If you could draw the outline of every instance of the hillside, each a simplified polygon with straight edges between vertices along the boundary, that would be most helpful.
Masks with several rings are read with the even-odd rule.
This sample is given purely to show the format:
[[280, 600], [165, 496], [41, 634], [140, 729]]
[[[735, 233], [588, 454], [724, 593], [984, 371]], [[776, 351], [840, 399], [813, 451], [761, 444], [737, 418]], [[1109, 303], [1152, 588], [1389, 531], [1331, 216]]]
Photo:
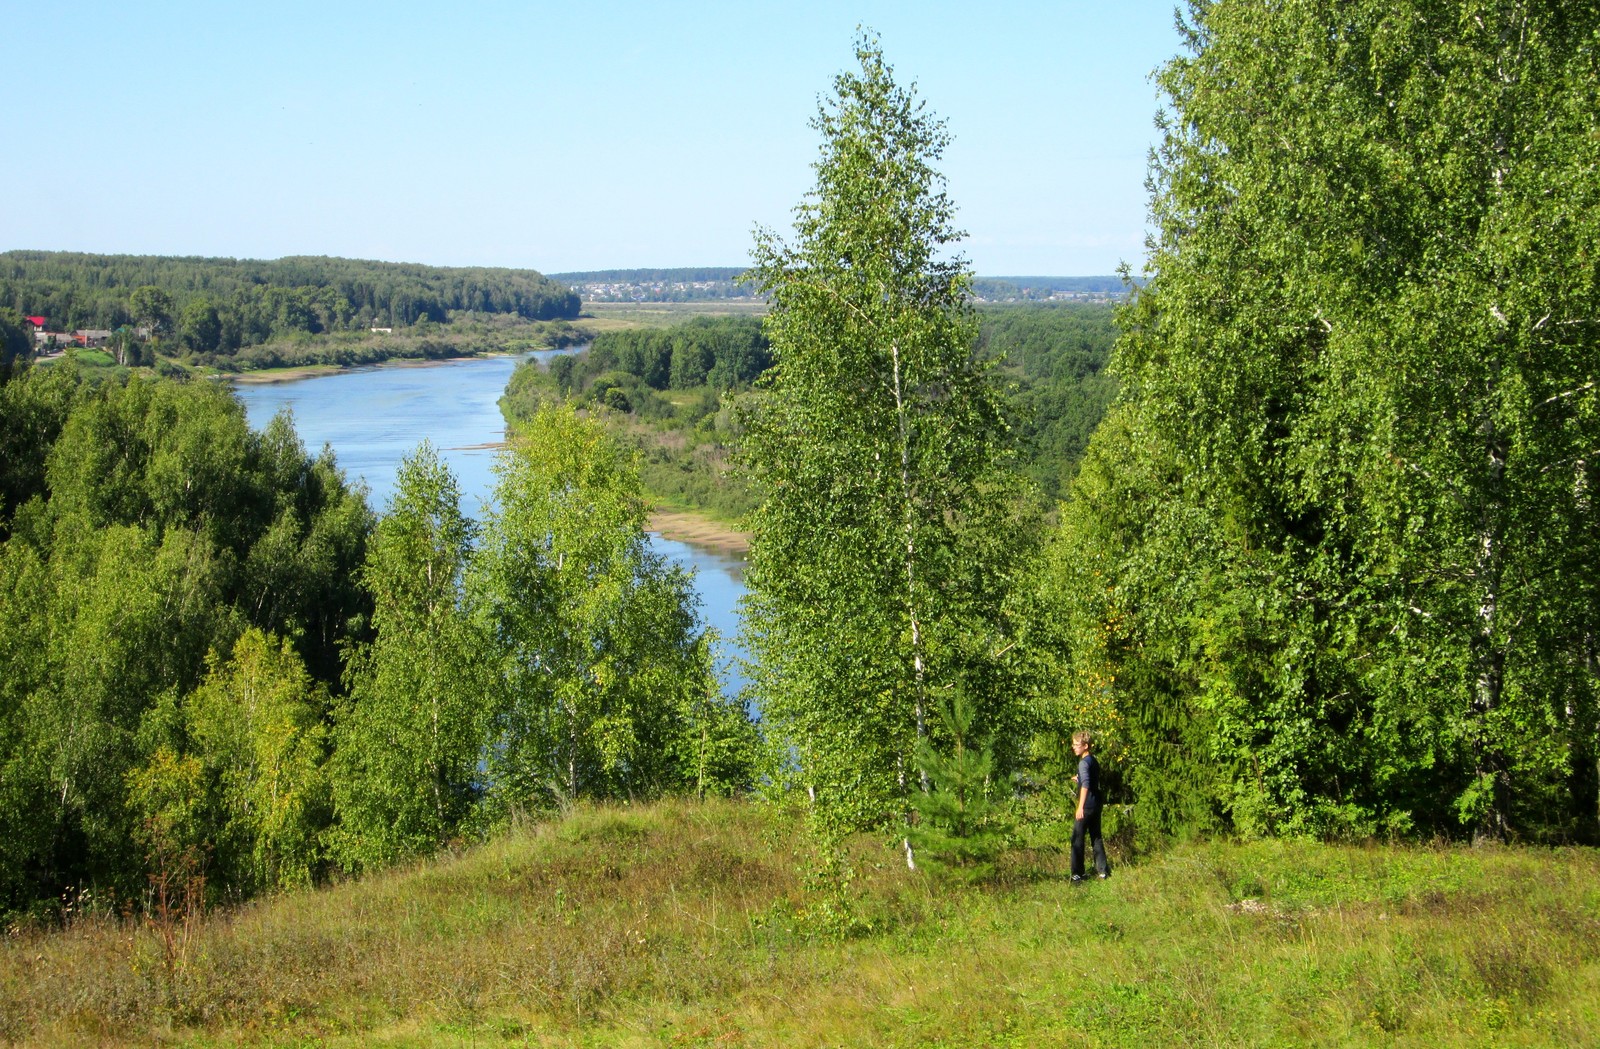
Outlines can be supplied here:
[[[545, 326], [576, 319], [581, 305], [577, 293], [535, 271], [483, 267], [453, 268], [324, 257], [288, 257], [275, 260], [106, 255], [68, 252], [11, 251], [0, 253], [0, 307], [41, 318], [48, 332], [95, 331], [102, 340], [125, 328], [169, 355], [178, 351], [201, 363], [258, 367], [311, 363], [356, 363], [393, 356], [444, 356], [487, 349], [515, 349], [517, 339], [547, 342]], [[433, 340], [433, 347], [398, 345], [415, 336]], [[133, 358], [145, 356], [140, 347], [131, 347]]]
[[806, 846], [793, 812], [750, 803], [672, 801], [647, 806], [585, 807], [460, 854], [325, 889], [281, 896], [195, 920], [128, 922], [90, 900], [66, 931], [13, 930], [0, 943], [0, 1040], [15, 1045], [862, 1045], [1593, 1045], [1600, 1032], [1600, 857], [1592, 850], [1325, 846], [1298, 842], [1186, 845], [1139, 858], [1120, 854], [1112, 881], [1078, 888], [1063, 880], [1064, 856], [1048, 847], [1011, 854], [1002, 886], [966, 888], [907, 873], [883, 844], [863, 838], [853, 849], [856, 876], [844, 895], [817, 896], [798, 873]]

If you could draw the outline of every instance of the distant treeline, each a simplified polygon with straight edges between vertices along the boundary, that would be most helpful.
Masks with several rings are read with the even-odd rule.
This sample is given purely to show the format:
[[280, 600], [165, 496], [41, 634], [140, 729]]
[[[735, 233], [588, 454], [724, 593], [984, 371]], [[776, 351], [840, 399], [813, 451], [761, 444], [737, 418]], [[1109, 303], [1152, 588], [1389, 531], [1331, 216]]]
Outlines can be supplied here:
[[[189, 257], [119, 256], [59, 252], [13, 251], [0, 254], [0, 307], [12, 307], [25, 316], [44, 316], [51, 330], [106, 329], [151, 322], [159, 334], [172, 334], [192, 351], [229, 353], [281, 336], [412, 325], [424, 319], [443, 323], [454, 310], [513, 315], [529, 320], [573, 319], [582, 306], [575, 291], [535, 271], [489, 268], [448, 268], [323, 257], [289, 257], [271, 261]], [[156, 290], [137, 305], [133, 298], [140, 289]]]
[[998, 359], [1006, 377], [1016, 384], [1011, 392], [1025, 470], [1052, 501], [1063, 497], [1094, 431], [1115, 396], [1117, 384], [1107, 368], [1116, 334], [1114, 306], [1108, 302], [1008, 304], [980, 308], [977, 350], [981, 357]]
[[[740, 432], [740, 408], [752, 383], [772, 364], [771, 346], [757, 318], [695, 318], [674, 327], [603, 333], [584, 353], [518, 366], [500, 403], [510, 425], [515, 429], [552, 401], [612, 409], [619, 428], [630, 433], [641, 449], [643, 477], [652, 499], [733, 519], [754, 507], [743, 477], [730, 470], [731, 447]], [[1051, 501], [1063, 496], [1095, 429], [1116, 393], [1116, 382], [1106, 369], [1116, 331], [1111, 303], [1004, 304], [980, 308], [975, 353], [994, 364], [1010, 390], [1014, 430], [1024, 470]]]
[[[737, 267], [699, 267], [691, 268], [628, 269], [555, 273], [551, 277], [579, 289], [586, 301], [701, 301], [758, 296], [755, 287], [737, 281], [745, 269]], [[1122, 298], [1128, 289], [1121, 275], [1067, 277], [1036, 276], [974, 277], [972, 292], [978, 300], [988, 302], [1047, 300], [1053, 297], [1091, 299]]]
[[1088, 298], [1119, 297], [1126, 295], [1127, 287], [1121, 275], [1065, 277], [1033, 276], [981, 277], [974, 278], [973, 291], [978, 298], [989, 301], [1047, 299], [1057, 295]]

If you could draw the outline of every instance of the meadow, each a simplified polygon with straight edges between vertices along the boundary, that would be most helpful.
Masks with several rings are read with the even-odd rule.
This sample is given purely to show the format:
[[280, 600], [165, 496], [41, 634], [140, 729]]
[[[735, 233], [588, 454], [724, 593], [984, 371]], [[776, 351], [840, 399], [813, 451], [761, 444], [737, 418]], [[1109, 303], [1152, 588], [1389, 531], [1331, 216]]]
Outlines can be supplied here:
[[1209, 841], [1177, 844], [1140, 856], [1116, 850], [1111, 880], [1079, 887], [1067, 881], [1065, 851], [1039, 845], [1010, 852], [995, 883], [971, 886], [904, 870], [890, 842], [856, 839], [845, 887], [823, 891], [806, 875], [810, 847], [793, 810], [750, 802], [665, 801], [648, 805], [587, 806], [412, 867], [194, 916], [119, 917], [105, 901], [81, 901], [64, 928], [13, 928], [0, 942], [0, 1040], [9, 1045], [380, 1046], [987, 1046], [1576, 1045], [1600, 1042], [1600, 853], [1590, 849]]

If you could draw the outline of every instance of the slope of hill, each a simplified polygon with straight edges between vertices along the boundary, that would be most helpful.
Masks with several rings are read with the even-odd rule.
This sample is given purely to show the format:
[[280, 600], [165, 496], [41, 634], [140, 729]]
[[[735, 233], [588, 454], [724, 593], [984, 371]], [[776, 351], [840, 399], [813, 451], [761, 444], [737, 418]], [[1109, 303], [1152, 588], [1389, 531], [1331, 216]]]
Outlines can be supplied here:
[[962, 887], [906, 872], [882, 842], [857, 841], [847, 888], [824, 891], [797, 873], [808, 853], [797, 813], [748, 803], [678, 801], [619, 808], [584, 808], [477, 848], [404, 870], [184, 921], [181, 906], [141, 925], [106, 914], [105, 901], [86, 901], [65, 931], [12, 930], [0, 942], [0, 1042], [44, 1045], [947, 1045], [1580, 1045], [1600, 1040], [1600, 857], [1595, 851], [1333, 846], [1291, 842], [1187, 845], [1120, 861], [1111, 881], [1081, 888], [1064, 880], [1064, 855], [1046, 847], [1011, 854], [1001, 886]]
[[535, 271], [477, 267], [451, 268], [322, 257], [293, 257], [271, 260], [104, 255], [66, 252], [12, 251], [0, 253], [0, 307], [12, 307], [24, 316], [41, 316], [50, 331], [96, 330], [105, 332], [136, 325], [165, 344], [196, 354], [227, 357], [274, 340], [306, 340], [314, 336], [384, 331], [445, 323], [460, 315], [530, 324], [577, 318], [581, 300], [571, 289]]

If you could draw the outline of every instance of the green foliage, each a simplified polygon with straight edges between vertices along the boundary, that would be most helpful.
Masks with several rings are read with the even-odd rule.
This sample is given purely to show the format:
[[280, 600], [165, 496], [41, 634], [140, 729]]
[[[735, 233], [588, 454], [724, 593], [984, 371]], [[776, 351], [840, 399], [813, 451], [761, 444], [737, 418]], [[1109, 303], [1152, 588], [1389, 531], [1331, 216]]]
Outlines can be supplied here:
[[[1061, 527], [1049, 544], [1027, 620], [1026, 649], [1044, 657], [1036, 677], [1053, 684], [1040, 698], [1039, 720], [1046, 730], [1033, 741], [1034, 756], [1061, 779], [1075, 771], [1076, 761], [1061, 751], [1072, 730], [1087, 726], [1095, 729], [1099, 756], [1109, 774], [1120, 774], [1137, 803], [1139, 827], [1155, 834], [1209, 829], [1218, 815], [1218, 785], [1236, 774], [1232, 755], [1217, 753], [1212, 740], [1213, 723], [1204, 656], [1187, 629], [1216, 599], [1214, 580], [1203, 558], [1208, 548], [1183, 467], [1174, 450], [1155, 438], [1133, 403], [1115, 405], [1097, 430], [1061, 511]], [[1212, 620], [1227, 623], [1238, 609], [1223, 606]]]
[[1194, 4], [1186, 30], [1191, 52], [1159, 74], [1171, 106], [1153, 173], [1157, 234], [1148, 283], [1124, 313], [1115, 366], [1123, 386], [1119, 425], [1099, 430], [1088, 456], [1097, 478], [1064, 517], [1062, 610], [1072, 621], [1071, 688], [1103, 687], [1152, 780], [1174, 797], [1201, 781], [1200, 805], [1249, 833], [1370, 834], [1412, 827], [1490, 835], [1594, 836], [1597, 680], [1593, 672], [1600, 520], [1590, 505], [1600, 444], [1595, 332], [1600, 283], [1584, 260], [1600, 250], [1592, 113], [1600, 97], [1600, 51], [1592, 9], [1507, 3], [1472, 12], [1426, 3], [1278, 4]]
[[708, 649], [698, 634], [689, 577], [649, 549], [644, 535], [645, 513], [632, 456], [597, 424], [579, 417], [571, 408], [541, 409], [518, 434], [497, 465], [496, 507], [485, 525], [483, 549], [474, 561], [468, 590], [495, 643], [500, 693], [488, 766], [492, 805], [501, 813], [544, 807], [562, 798], [647, 795], [701, 784], [718, 766], [707, 739], [746, 732], [742, 709], [731, 712], [708, 700], [715, 687]]
[[654, 390], [687, 389], [707, 385], [718, 391], [750, 385], [770, 365], [770, 350], [759, 321], [746, 317], [697, 317], [669, 328], [637, 329], [602, 333], [595, 338], [587, 354], [579, 359], [568, 388], [585, 388], [592, 377], [614, 369], [629, 373]]
[[31, 358], [33, 350], [32, 341], [21, 315], [17, 310], [7, 307], [0, 307], [0, 386], [4, 385], [18, 366], [17, 361]]
[[539, 415], [504, 464], [501, 506], [477, 559], [454, 479], [426, 445], [404, 465], [395, 501], [368, 545], [373, 519], [329, 454], [308, 458], [286, 414], [255, 434], [226, 387], [127, 378], [89, 382], [71, 361], [17, 376], [0, 388], [6, 446], [0, 542], [0, 911], [46, 910], [82, 891], [160, 910], [174, 898], [232, 900], [314, 881], [333, 863], [368, 870], [479, 835], [498, 818], [576, 795], [726, 794], [750, 789], [756, 732], [744, 709], [723, 699], [711, 668], [710, 639], [697, 629], [688, 578], [648, 550], [632, 456], [572, 411]]
[[193, 299], [184, 307], [180, 328], [180, 335], [185, 346], [192, 351], [199, 353], [213, 353], [219, 348], [222, 335], [222, 321], [215, 306], [208, 298], [198, 297]]
[[424, 443], [399, 469], [394, 497], [376, 528], [362, 573], [363, 587], [372, 595], [374, 640], [352, 652], [346, 673], [350, 691], [338, 712], [332, 789], [340, 823], [332, 841], [337, 858], [349, 868], [377, 868], [409, 856], [429, 854], [462, 831], [477, 812], [490, 711], [492, 651], [465, 605], [464, 582], [474, 527], [461, 513], [458, 484], [430, 444]]
[[[731, 449], [739, 430], [735, 406], [770, 358], [758, 322], [741, 318], [697, 318], [668, 328], [603, 334], [583, 353], [552, 358], [544, 365], [530, 359], [518, 365], [499, 404], [512, 430], [525, 425], [543, 406], [567, 403], [601, 410], [607, 425], [618, 438], [639, 448], [642, 488], [654, 503], [704, 511], [726, 520], [735, 520], [755, 505], [744, 479], [732, 468]], [[645, 374], [655, 375], [661, 388], [652, 387]]]
[[[197, 761], [217, 823], [194, 845], [211, 851], [212, 883], [239, 897], [267, 889], [308, 886], [322, 864], [322, 836], [332, 817], [325, 765], [327, 754], [327, 694], [308, 674], [291, 646], [252, 627], [240, 636], [226, 662], [213, 655], [207, 678], [182, 704], [190, 761]], [[164, 748], [157, 750], [154, 763], [132, 777], [140, 787], [176, 772], [179, 782], [154, 798], [166, 804], [147, 814], [152, 823], [161, 823], [172, 810], [172, 787], [185, 783], [194, 770]]]
[[363, 330], [370, 326], [409, 327], [421, 320], [442, 323], [454, 311], [506, 315], [534, 322], [576, 318], [581, 304], [574, 292], [532, 270], [449, 268], [318, 257], [289, 257], [274, 261], [93, 255], [61, 252], [11, 251], [0, 253], [0, 305], [47, 317], [54, 329], [113, 328], [137, 322], [162, 337], [175, 329], [192, 351], [232, 353], [283, 336]]
[[1006, 790], [1008, 785], [994, 782], [994, 754], [992, 740], [974, 737], [975, 706], [964, 695], [958, 693], [936, 707], [948, 744], [948, 752], [942, 752], [925, 739], [917, 744], [917, 766], [930, 788], [911, 797], [919, 821], [908, 832], [920, 862], [931, 869], [947, 871], [970, 881], [993, 877], [996, 859], [1007, 841], [1007, 804], [993, 796]]
[[976, 351], [980, 358], [997, 360], [1003, 376], [1013, 383], [1010, 400], [1016, 417], [1013, 423], [1024, 471], [1051, 500], [1064, 495], [1093, 434], [1116, 392], [1116, 383], [1107, 368], [1116, 334], [1114, 306], [1097, 303], [985, 306], [979, 309]]
[[145, 285], [135, 289], [129, 298], [128, 313], [134, 322], [146, 328], [155, 336], [160, 336], [170, 330], [174, 323], [174, 303], [171, 295], [161, 288], [153, 285]]
[[[92, 887], [136, 901], [143, 894], [145, 863], [159, 853], [173, 858], [196, 842], [195, 827], [220, 828], [225, 813], [176, 810], [195, 757], [184, 718], [151, 713], [189, 707], [188, 696], [231, 663], [208, 662], [208, 652], [227, 654], [250, 628], [289, 640], [294, 665], [273, 640], [214, 690], [217, 720], [238, 713], [236, 683], [278, 680], [323, 717], [318, 684], [339, 681], [341, 647], [364, 628], [364, 601], [353, 580], [371, 522], [362, 497], [348, 489], [330, 455], [310, 460], [285, 418], [253, 434], [236, 399], [216, 386], [127, 380], [91, 383], [69, 364], [29, 370], [0, 389], [4, 408], [4, 517], [0, 521], [0, 888], [0, 910], [25, 910], [68, 890]], [[301, 880], [314, 864], [300, 835], [319, 808], [265, 810], [247, 790], [234, 796], [263, 819], [250, 840], [273, 842], [262, 855], [230, 861], [218, 887], [240, 891]], [[298, 716], [272, 714], [266, 723], [312, 732]], [[273, 761], [296, 763], [285, 751]]]
[[898, 87], [874, 40], [858, 43], [859, 71], [841, 74], [812, 124], [823, 137], [815, 190], [797, 207], [794, 245], [759, 232], [752, 277], [772, 302], [766, 328], [776, 361], [749, 411], [744, 453], [762, 504], [753, 514], [746, 638], [754, 657], [753, 691], [782, 762], [772, 775], [813, 790], [817, 818], [838, 827], [879, 827], [908, 820], [918, 743], [936, 736], [933, 696], [954, 687], [972, 697], [983, 733], [1001, 742], [996, 768], [1009, 770], [1018, 729], [1005, 599], [1036, 535], [1023, 485], [1009, 469], [1003, 401], [973, 353], [974, 317], [966, 302], [969, 278], [960, 259], [946, 255], [960, 236], [951, 224], [953, 209], [935, 167], [949, 136], [909, 91]]
[[0, 538], [9, 535], [12, 518], [20, 506], [33, 498], [46, 496], [45, 465], [48, 454], [55, 442], [75, 401], [85, 392], [78, 372], [69, 362], [46, 369], [30, 370], [25, 377], [0, 385], [0, 448], [5, 452], [0, 458]]

